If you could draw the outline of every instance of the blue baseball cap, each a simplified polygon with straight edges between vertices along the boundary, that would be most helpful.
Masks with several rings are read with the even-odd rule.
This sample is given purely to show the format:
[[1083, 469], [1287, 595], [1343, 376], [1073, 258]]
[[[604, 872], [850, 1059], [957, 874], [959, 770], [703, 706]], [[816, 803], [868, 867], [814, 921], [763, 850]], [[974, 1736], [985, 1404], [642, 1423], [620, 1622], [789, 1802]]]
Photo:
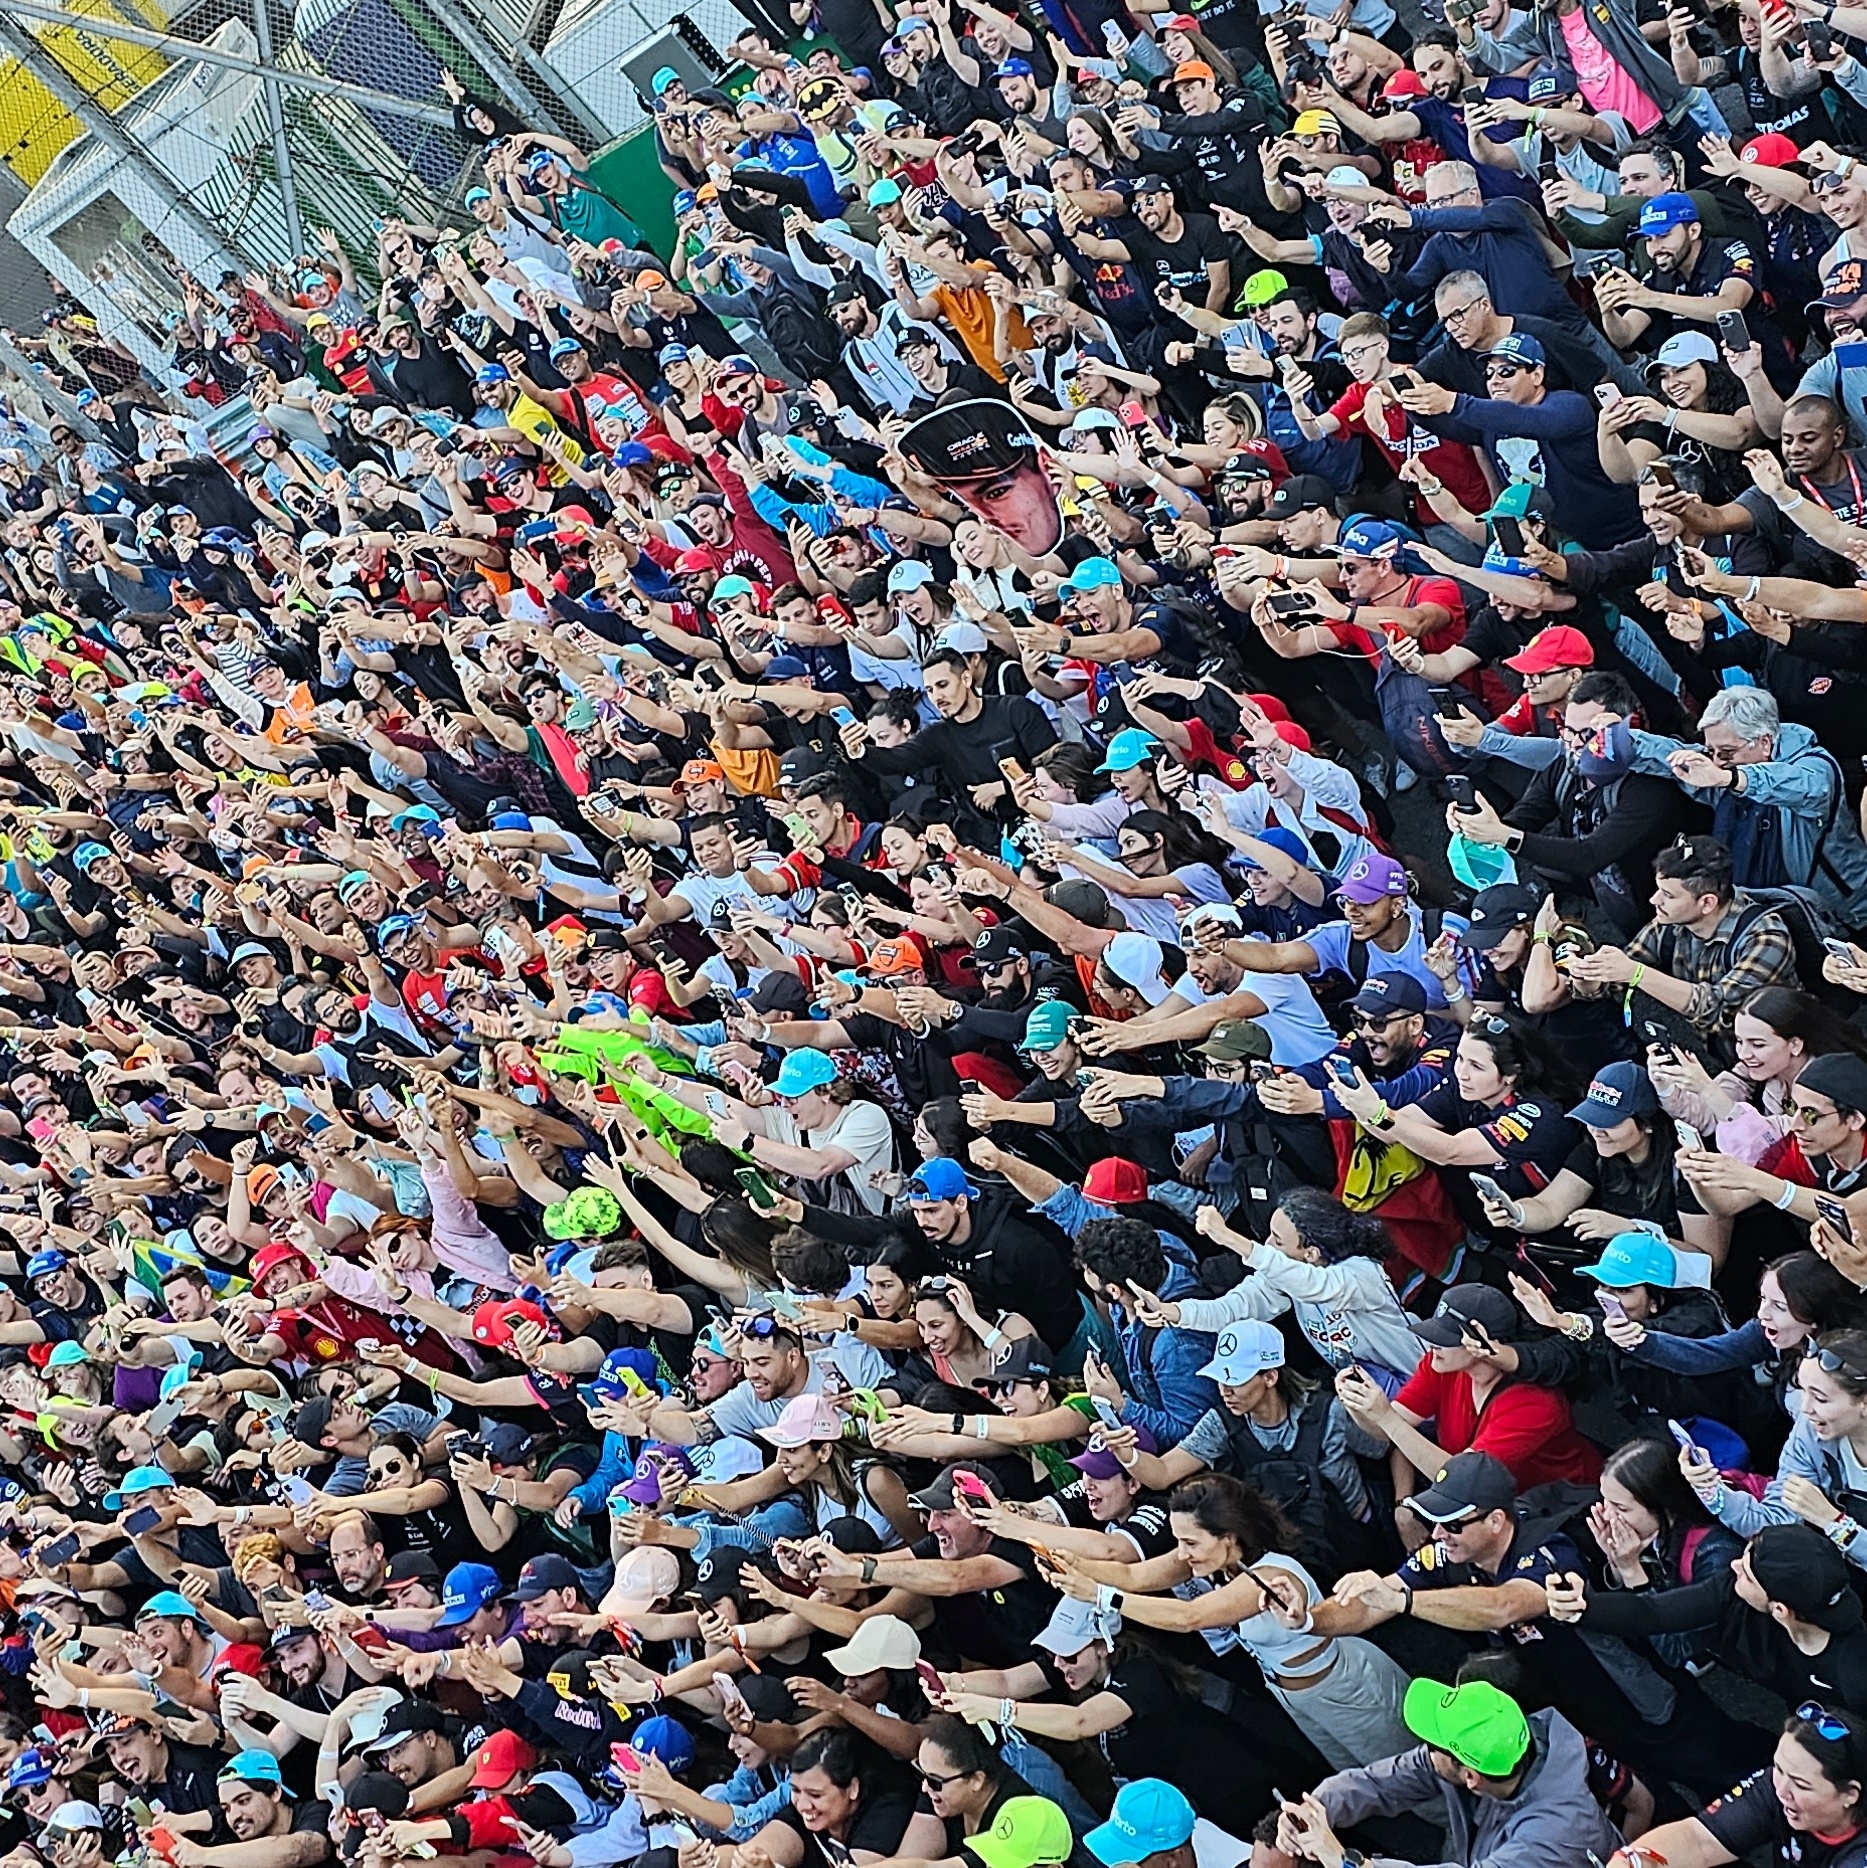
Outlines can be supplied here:
[[1083, 560], [1076, 565], [1063, 585], [1063, 589], [1079, 593], [1100, 588], [1119, 588], [1122, 582], [1122, 575], [1117, 565], [1106, 557], [1094, 556]]
[[258, 1746], [241, 1749], [217, 1774], [216, 1783], [235, 1781], [250, 1784], [264, 1784], [279, 1788], [288, 1798], [293, 1794], [284, 1787], [279, 1759], [269, 1750]]
[[1385, 521], [1363, 518], [1344, 528], [1339, 535], [1338, 544], [1342, 556], [1363, 558], [1392, 557], [1406, 539], [1406, 534], [1398, 527]]
[[657, 69], [651, 76], [651, 91], [654, 96], [660, 97], [674, 84], [682, 81], [679, 72], [672, 67], [664, 66]]
[[870, 184], [866, 199], [871, 208], [898, 202], [903, 198], [903, 191], [899, 183], [891, 177], [883, 176]]
[[906, 1196], [908, 1203], [913, 1204], [952, 1200], [963, 1197], [977, 1199], [980, 1190], [971, 1183], [961, 1163], [948, 1157], [935, 1157], [922, 1165], [907, 1183]]
[[496, 363], [488, 363], [481, 366], [475, 373], [475, 383], [482, 386], [511, 381], [510, 373], [503, 365]]
[[[1254, 833], [1256, 840], [1284, 854], [1304, 867], [1314, 867], [1314, 859], [1299, 834], [1280, 826], [1272, 825]], [[1240, 855], [1238, 860], [1242, 869], [1253, 870], [1263, 867], [1248, 856]]]
[[53, 1759], [44, 1749], [34, 1748], [23, 1752], [14, 1760], [7, 1773], [6, 1788], [9, 1792], [25, 1788], [40, 1787], [52, 1780], [54, 1773]]
[[1034, 67], [1026, 58], [1014, 56], [1003, 61], [993, 74], [995, 80], [1002, 80], [1009, 77], [1034, 75]]
[[763, 672], [763, 678], [767, 681], [793, 681], [805, 678], [810, 674], [809, 666], [801, 658], [787, 654], [773, 657]]
[[774, 1095], [795, 1097], [823, 1088], [835, 1080], [837, 1073], [835, 1063], [826, 1053], [809, 1049], [789, 1052], [785, 1057], [772, 1087]]
[[585, 347], [579, 340], [567, 335], [556, 340], [550, 345], [547, 355], [550, 360], [555, 361], [570, 354], [583, 352]]
[[[67, 1340], [54, 1345], [44, 1367], [49, 1370], [76, 1365], [91, 1360], [80, 1341]], [[163, 1379], [165, 1387], [169, 1378], [166, 1374]]]
[[440, 823], [439, 813], [431, 806], [424, 804], [415, 804], [396, 813], [391, 817], [389, 826], [393, 831], [406, 828], [413, 824]]
[[48, 1248], [32, 1255], [26, 1263], [25, 1276], [29, 1282], [62, 1269], [69, 1263], [68, 1255], [55, 1248]]
[[1196, 1811], [1181, 1789], [1156, 1777], [1126, 1782], [1116, 1793], [1108, 1820], [1082, 1837], [1084, 1847], [1108, 1868], [1127, 1863], [1138, 1863], [1185, 1845], [1193, 1836], [1198, 1818]]
[[1526, 85], [1526, 101], [1532, 104], [1543, 104], [1554, 98], [1569, 95], [1576, 87], [1572, 76], [1551, 65], [1543, 64], [1534, 68], [1528, 77]]
[[496, 1571], [486, 1565], [468, 1562], [457, 1565], [447, 1573], [443, 1587], [442, 1612], [435, 1626], [452, 1627], [462, 1624], [483, 1608], [499, 1600], [503, 1592], [503, 1585]]
[[1116, 773], [1131, 770], [1148, 762], [1160, 748], [1160, 742], [1151, 734], [1131, 726], [1118, 732], [1110, 740], [1106, 759], [1095, 769], [1102, 772]]
[[483, 187], [475, 187], [469, 189], [463, 197], [463, 204], [470, 208], [480, 201], [488, 201], [492, 199], [491, 191]]
[[1698, 224], [1700, 218], [1699, 211], [1688, 193], [1674, 191], [1651, 198], [1641, 210], [1636, 232], [1641, 237], [1663, 235], [1682, 225]]
[[671, 362], [688, 360], [691, 354], [690, 347], [684, 344], [676, 342], [663, 345], [656, 354], [658, 363], [665, 365]]
[[649, 1753], [659, 1759], [671, 1773], [677, 1775], [693, 1763], [695, 1755], [694, 1740], [683, 1724], [668, 1715], [661, 1714], [643, 1720], [635, 1729], [630, 1741], [638, 1753]]
[[94, 841], [86, 841], [79, 844], [73, 854], [74, 864], [82, 873], [86, 873], [98, 862], [110, 856], [111, 850], [107, 845]]
[[618, 1348], [609, 1352], [584, 1391], [594, 1399], [613, 1400], [630, 1392], [624, 1380], [625, 1371], [632, 1373], [649, 1387], [659, 1389], [661, 1384], [654, 1352], [643, 1349]]
[[1617, 1060], [1601, 1067], [1590, 1082], [1585, 1100], [1568, 1112], [1571, 1119], [1598, 1128], [1612, 1127], [1632, 1117], [1660, 1109], [1659, 1098], [1643, 1066], [1630, 1060]]
[[1495, 358], [1512, 361], [1524, 367], [1539, 367], [1547, 363], [1547, 354], [1540, 341], [1527, 333], [1513, 331], [1485, 354], [1487, 359]]
[[1594, 1264], [1577, 1267], [1578, 1275], [1591, 1278], [1610, 1289], [1626, 1289], [1636, 1285], [1656, 1286], [1664, 1289], [1707, 1288], [1710, 1274], [1707, 1254], [1677, 1251], [1668, 1242], [1645, 1230], [1629, 1230], [1611, 1238]]
[[135, 1619], [139, 1622], [148, 1619], [169, 1619], [194, 1621], [205, 1627], [206, 1621], [199, 1608], [176, 1590], [162, 1590], [151, 1596], [137, 1609]]

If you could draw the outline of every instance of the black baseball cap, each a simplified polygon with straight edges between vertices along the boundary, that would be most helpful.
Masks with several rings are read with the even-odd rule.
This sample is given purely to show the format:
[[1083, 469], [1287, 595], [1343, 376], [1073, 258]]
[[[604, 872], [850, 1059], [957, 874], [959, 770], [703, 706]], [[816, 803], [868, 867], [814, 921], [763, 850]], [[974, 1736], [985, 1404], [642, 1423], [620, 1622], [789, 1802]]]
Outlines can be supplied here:
[[1010, 928], [1000, 925], [988, 929], [974, 941], [971, 956], [975, 966], [997, 966], [1028, 955], [1028, 949]]
[[1499, 944], [1511, 931], [1534, 919], [1542, 900], [1540, 892], [1525, 884], [1503, 883], [1480, 891], [1473, 900], [1463, 944], [1475, 951], [1487, 951]]
[[1285, 480], [1272, 495], [1265, 508], [1266, 517], [1280, 519], [1308, 511], [1326, 508], [1333, 509], [1336, 496], [1334, 487], [1320, 475], [1300, 474]]
[[1431, 1319], [1412, 1321], [1413, 1334], [1431, 1346], [1458, 1348], [1471, 1325], [1475, 1323], [1494, 1341], [1513, 1341], [1519, 1332], [1518, 1312], [1510, 1297], [1493, 1287], [1471, 1282], [1447, 1289]]
[[729, 1597], [743, 1608], [748, 1597], [744, 1573], [749, 1568], [772, 1574], [770, 1565], [763, 1561], [759, 1553], [742, 1547], [728, 1546], [714, 1548], [698, 1565], [694, 1587], [687, 1593], [708, 1606]]
[[1435, 1475], [1430, 1486], [1406, 1499], [1407, 1507], [1431, 1524], [1450, 1524], [1471, 1516], [1482, 1516], [1514, 1505], [1518, 1488], [1510, 1469], [1492, 1455], [1470, 1450], [1453, 1456]]

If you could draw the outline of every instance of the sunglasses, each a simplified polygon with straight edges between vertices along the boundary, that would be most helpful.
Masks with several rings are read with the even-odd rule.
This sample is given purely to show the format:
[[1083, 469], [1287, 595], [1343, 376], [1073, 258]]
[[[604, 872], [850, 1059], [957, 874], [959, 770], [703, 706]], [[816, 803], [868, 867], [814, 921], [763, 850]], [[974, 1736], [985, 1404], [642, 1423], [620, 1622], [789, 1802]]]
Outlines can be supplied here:
[[1867, 1377], [1867, 1372], [1849, 1361], [1842, 1355], [1830, 1349], [1814, 1349], [1810, 1353], [1824, 1373], [1848, 1375], [1857, 1381]]
[[1845, 1741], [1850, 1735], [1850, 1729], [1844, 1720], [1814, 1700], [1804, 1702], [1796, 1708], [1795, 1717], [1800, 1721], [1814, 1728], [1821, 1738], [1831, 1741]]
[[952, 1773], [944, 1776], [929, 1772], [917, 1765], [914, 1772], [930, 1789], [941, 1790], [954, 1783], [964, 1780], [970, 1773]]
[[766, 1340], [782, 1333], [788, 1333], [788, 1326], [772, 1314], [761, 1314], [747, 1318], [739, 1324], [739, 1333], [744, 1337], [757, 1340]]

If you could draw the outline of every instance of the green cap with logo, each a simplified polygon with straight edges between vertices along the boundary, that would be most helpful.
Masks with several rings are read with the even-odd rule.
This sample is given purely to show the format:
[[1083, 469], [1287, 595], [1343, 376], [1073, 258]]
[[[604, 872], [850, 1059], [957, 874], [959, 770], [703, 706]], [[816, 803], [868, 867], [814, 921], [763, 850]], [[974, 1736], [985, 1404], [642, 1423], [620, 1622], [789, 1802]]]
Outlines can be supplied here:
[[1068, 1034], [1070, 1023], [1077, 1014], [1076, 1008], [1065, 999], [1045, 999], [1035, 1004], [1028, 1015], [1025, 1033], [1018, 1047], [1024, 1053], [1047, 1052], [1057, 1048]]
[[1531, 1735], [1524, 1714], [1515, 1701], [1488, 1681], [1472, 1681], [1454, 1687], [1419, 1677], [1410, 1683], [1403, 1704], [1403, 1717], [1409, 1729], [1433, 1749], [1443, 1751], [1479, 1774], [1493, 1778], [1508, 1778], [1522, 1766], [1531, 1747]]
[[1215, 1027], [1204, 1042], [1194, 1048], [1197, 1054], [1215, 1062], [1232, 1063], [1270, 1059], [1272, 1052], [1270, 1037], [1260, 1024], [1248, 1019], [1223, 1021]]
[[1010, 1798], [1000, 1808], [990, 1828], [965, 1840], [965, 1847], [974, 1851], [988, 1868], [1035, 1868], [1067, 1862], [1075, 1845], [1067, 1816], [1055, 1802], [1035, 1795]]

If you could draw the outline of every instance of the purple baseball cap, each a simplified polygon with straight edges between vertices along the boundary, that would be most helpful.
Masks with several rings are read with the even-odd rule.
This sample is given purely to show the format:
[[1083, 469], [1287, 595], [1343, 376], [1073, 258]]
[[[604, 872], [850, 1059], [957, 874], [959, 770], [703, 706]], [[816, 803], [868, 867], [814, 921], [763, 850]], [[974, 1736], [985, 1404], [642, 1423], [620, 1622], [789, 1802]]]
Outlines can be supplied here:
[[[1088, 1478], [1102, 1480], [1113, 1478], [1126, 1470], [1113, 1452], [1104, 1446], [1098, 1435], [1092, 1437], [1086, 1451], [1070, 1459], [1069, 1463]], [[1158, 1443], [1149, 1430], [1141, 1426], [1134, 1428], [1138, 1450], [1150, 1454], [1158, 1452]]]
[[1350, 867], [1339, 886], [1338, 893], [1343, 900], [1363, 904], [1370, 904], [1386, 896], [1406, 897], [1409, 886], [1406, 871], [1394, 857], [1377, 852], [1371, 852], [1356, 860]]

